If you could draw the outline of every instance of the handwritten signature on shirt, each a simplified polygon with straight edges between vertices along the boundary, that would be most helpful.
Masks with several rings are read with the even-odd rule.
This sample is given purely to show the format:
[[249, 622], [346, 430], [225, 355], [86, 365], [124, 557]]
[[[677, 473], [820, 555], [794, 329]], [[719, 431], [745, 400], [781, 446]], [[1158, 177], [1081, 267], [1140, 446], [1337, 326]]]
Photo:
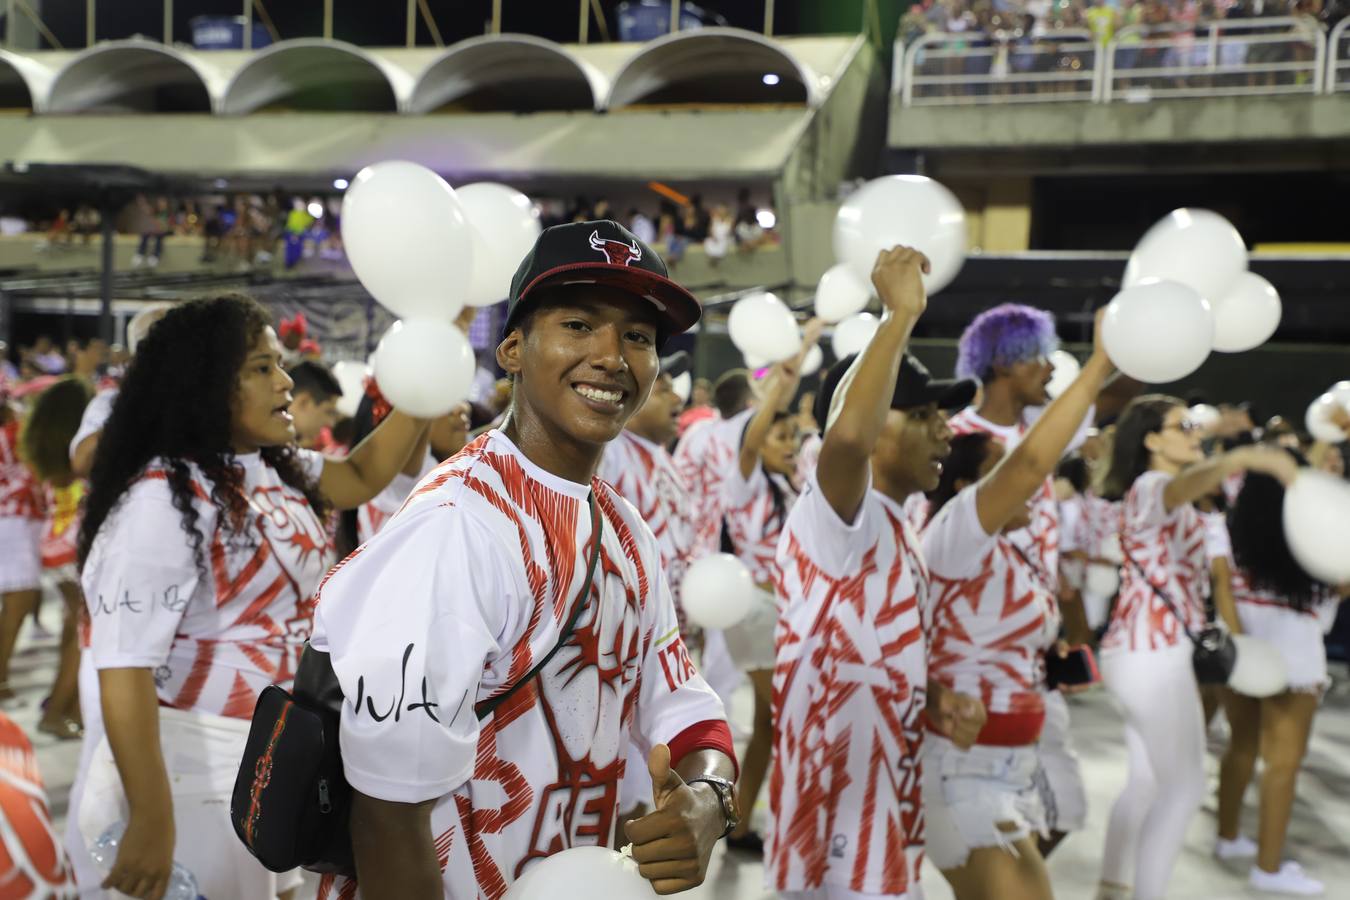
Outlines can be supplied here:
[[152, 590], [150, 598], [133, 598], [130, 590], [122, 589], [115, 593], [109, 598], [101, 593], [97, 596], [92, 613], [95, 618], [101, 615], [111, 615], [119, 610], [125, 610], [131, 614], [150, 613], [157, 604], [172, 613], [184, 613], [188, 607], [190, 595], [184, 596], [178, 585], [171, 585], [157, 598]]
[[[415, 648], [415, 643], [409, 643], [403, 653], [401, 666], [400, 687], [397, 698], [391, 698], [388, 709], [382, 713], [377, 710], [374, 699], [366, 693], [365, 676], [359, 676], [357, 684], [357, 693], [354, 701], [355, 715], [360, 716], [362, 712], [362, 705], [364, 700], [366, 712], [378, 723], [383, 722], [392, 716], [395, 723], [400, 721], [402, 712], [414, 713], [419, 710], [423, 711], [431, 720], [440, 724], [441, 720], [433, 710], [439, 708], [439, 704], [431, 701], [428, 696], [428, 681], [425, 675], [421, 679], [421, 702], [412, 702], [405, 705], [408, 662]], [[457, 718], [463, 708], [468, 696], [467, 690], [461, 699], [451, 723]]]

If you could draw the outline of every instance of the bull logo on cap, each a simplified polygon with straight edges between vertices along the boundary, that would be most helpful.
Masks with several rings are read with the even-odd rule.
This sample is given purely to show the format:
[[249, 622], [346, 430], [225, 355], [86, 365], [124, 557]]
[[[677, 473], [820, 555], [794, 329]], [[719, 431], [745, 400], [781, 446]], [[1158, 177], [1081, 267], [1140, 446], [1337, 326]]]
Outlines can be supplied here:
[[600, 237], [597, 230], [593, 230], [589, 238], [589, 246], [593, 249], [604, 254], [611, 265], [627, 266], [642, 259], [642, 249], [635, 239], [630, 243], [610, 239], [604, 239]]

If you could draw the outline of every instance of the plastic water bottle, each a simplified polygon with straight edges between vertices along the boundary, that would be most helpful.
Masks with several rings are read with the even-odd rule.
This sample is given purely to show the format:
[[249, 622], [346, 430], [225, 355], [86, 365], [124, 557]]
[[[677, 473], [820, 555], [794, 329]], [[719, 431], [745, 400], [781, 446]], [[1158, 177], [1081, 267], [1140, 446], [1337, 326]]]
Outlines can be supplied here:
[[[119, 821], [107, 829], [97, 840], [89, 850], [91, 857], [105, 872], [111, 870], [116, 859], [118, 848], [126, 827], [124, 822]], [[199, 893], [198, 883], [190, 871], [175, 860], [163, 900], [205, 900]]]

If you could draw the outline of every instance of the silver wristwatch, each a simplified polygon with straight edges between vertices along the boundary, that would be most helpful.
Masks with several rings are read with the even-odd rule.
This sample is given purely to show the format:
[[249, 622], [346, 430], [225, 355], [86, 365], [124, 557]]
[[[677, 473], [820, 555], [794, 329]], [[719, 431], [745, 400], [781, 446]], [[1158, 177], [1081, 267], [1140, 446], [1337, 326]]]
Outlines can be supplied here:
[[739, 825], [740, 821], [737, 809], [735, 786], [731, 781], [716, 775], [709, 774], [690, 779], [685, 783], [690, 785], [700, 782], [708, 784], [717, 796], [726, 822], [726, 826], [719, 839], [726, 837]]

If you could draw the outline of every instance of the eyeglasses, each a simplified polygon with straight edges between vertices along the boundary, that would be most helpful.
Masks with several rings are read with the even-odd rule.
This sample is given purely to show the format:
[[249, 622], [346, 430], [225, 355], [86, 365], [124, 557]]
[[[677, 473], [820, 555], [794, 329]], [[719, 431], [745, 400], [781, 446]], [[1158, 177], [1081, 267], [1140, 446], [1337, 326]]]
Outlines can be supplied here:
[[1160, 430], [1165, 430], [1174, 428], [1180, 431], [1184, 434], [1191, 434], [1203, 430], [1203, 426], [1199, 423], [1191, 420], [1183, 420], [1179, 422], [1166, 424]]

